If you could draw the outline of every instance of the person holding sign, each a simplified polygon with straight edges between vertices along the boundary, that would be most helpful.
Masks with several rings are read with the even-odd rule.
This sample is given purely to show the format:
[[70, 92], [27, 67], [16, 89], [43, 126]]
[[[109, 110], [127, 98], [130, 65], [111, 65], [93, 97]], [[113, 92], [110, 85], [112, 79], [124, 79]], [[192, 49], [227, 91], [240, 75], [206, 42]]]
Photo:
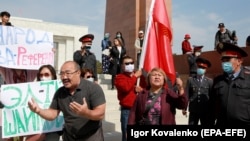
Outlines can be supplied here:
[[96, 84], [86, 80], [81, 77], [81, 71], [80, 67], [76, 62], [72, 61], [66, 61], [62, 66], [60, 72], [60, 78], [63, 84], [63, 86], [56, 91], [51, 104], [48, 109], [43, 109], [32, 99], [28, 103], [30, 110], [36, 113], [43, 118], [47, 120], [54, 120], [59, 114], [61, 110], [63, 114], [65, 123], [62, 137], [64, 141], [81, 140], [89, 141], [98, 140], [104, 140], [103, 132], [102, 127], [102, 121], [105, 114], [106, 102], [103, 90], [100, 86]]
[[11, 16], [9, 12], [5, 11], [3, 11], [0, 13], [1, 21], [3, 22], [0, 22], [0, 25], [8, 26], [12, 26], [13, 25], [9, 22], [10, 16]]
[[[49, 65], [43, 65], [39, 68], [36, 79], [38, 80], [36, 81], [43, 81], [52, 80], [56, 80], [57, 78], [56, 71], [52, 65], [48, 64]], [[62, 131], [57, 131], [59, 132], [51, 132], [43, 134], [39, 134], [31, 135], [26, 136], [26, 141], [35, 141], [33, 140], [38, 141], [58, 141], [60, 140], [60, 136], [62, 133]]]
[[[15, 69], [0, 67], [0, 72], [1, 76], [3, 76], [5, 83], [6, 84], [14, 84], [19, 83], [32, 82], [34, 81], [36, 76], [37, 70], [29, 70], [19, 69]], [[23, 136], [19, 137], [17, 137], [5, 139], [7, 141], [14, 141], [14, 139], [18, 139], [19, 141], [23, 141]]]

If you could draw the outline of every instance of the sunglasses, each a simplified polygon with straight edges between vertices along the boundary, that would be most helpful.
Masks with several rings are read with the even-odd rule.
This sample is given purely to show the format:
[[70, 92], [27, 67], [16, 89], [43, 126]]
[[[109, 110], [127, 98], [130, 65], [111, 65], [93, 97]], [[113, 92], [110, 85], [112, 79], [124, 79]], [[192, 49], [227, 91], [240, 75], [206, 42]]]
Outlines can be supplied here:
[[92, 76], [86, 76], [86, 78], [95, 78]]
[[127, 65], [131, 64], [132, 65], [135, 63], [133, 62], [126, 62], [123, 64]]
[[43, 74], [39, 74], [40, 77], [46, 76], [44, 77], [49, 77], [51, 75], [49, 73], [45, 73]]

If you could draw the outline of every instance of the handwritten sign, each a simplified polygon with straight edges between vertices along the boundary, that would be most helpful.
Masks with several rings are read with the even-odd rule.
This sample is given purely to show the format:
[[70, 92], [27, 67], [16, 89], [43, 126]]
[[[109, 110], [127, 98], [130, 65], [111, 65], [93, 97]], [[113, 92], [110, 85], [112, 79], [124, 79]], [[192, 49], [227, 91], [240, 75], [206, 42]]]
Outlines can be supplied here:
[[49, 32], [36, 30], [32, 29], [16, 27], [8, 26], [1, 26], [0, 24], [0, 66], [8, 68], [31, 69], [37, 69], [42, 65], [46, 64], [50, 64], [53, 65], [54, 63], [54, 54], [52, 50], [53, 46], [53, 34]]
[[1, 88], [1, 100], [5, 106], [2, 110], [2, 134], [3, 138], [13, 137], [18, 136], [49, 132], [62, 130], [62, 128], [64, 121], [62, 114], [52, 121], [47, 121], [43, 119], [35, 113], [30, 110], [28, 106], [28, 102], [33, 98], [38, 103], [41, 108], [48, 108], [52, 100], [54, 93], [58, 88], [62, 86], [61, 80], [51, 80], [49, 81], [45, 81], [25, 83], [14, 84], [2, 85]]

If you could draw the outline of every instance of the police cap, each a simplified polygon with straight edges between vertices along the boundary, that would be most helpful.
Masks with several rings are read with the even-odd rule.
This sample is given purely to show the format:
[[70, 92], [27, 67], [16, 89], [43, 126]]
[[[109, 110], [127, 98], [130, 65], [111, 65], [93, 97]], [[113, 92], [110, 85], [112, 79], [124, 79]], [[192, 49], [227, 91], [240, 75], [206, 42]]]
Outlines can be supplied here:
[[199, 56], [196, 60], [197, 66], [199, 67], [200, 66], [204, 68], [208, 68], [212, 66], [211, 65], [210, 61], [204, 58], [200, 57]]
[[223, 57], [234, 57], [238, 58], [247, 57], [248, 55], [242, 48], [234, 44], [226, 42], [221, 42], [223, 43], [219, 43], [217, 46], [217, 50], [219, 54], [220, 53], [222, 56]]
[[80, 38], [79, 39], [80, 42], [92, 42], [94, 38], [94, 35], [92, 34], [87, 34], [85, 35], [84, 35]]
[[195, 52], [202, 51], [200, 50], [204, 47], [202, 46], [193, 45], [193, 51]]

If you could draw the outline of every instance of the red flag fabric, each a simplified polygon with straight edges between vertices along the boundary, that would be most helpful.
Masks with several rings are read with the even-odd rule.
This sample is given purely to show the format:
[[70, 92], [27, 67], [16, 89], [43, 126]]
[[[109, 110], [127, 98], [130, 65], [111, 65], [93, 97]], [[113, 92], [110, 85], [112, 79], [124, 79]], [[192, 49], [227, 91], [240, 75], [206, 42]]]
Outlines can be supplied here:
[[162, 68], [165, 72], [169, 79], [171, 80], [172, 84], [174, 84], [176, 76], [176, 72], [175, 71], [173, 58], [171, 45], [172, 37], [171, 28], [164, 0], [152, 0], [148, 21], [147, 29], [145, 33], [145, 38], [143, 46], [142, 54], [140, 62], [140, 68], [142, 68], [148, 72], [149, 71], [153, 68], [156, 67]]

